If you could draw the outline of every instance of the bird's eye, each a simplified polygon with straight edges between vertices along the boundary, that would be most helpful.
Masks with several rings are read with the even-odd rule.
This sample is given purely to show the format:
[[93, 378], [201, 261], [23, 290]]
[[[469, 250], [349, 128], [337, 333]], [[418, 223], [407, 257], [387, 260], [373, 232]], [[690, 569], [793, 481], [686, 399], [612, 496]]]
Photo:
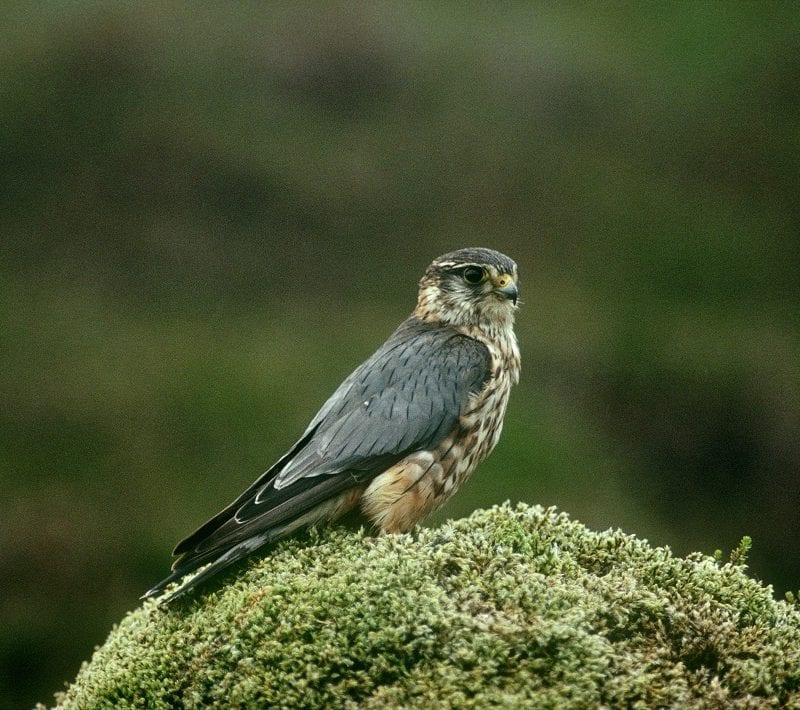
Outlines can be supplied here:
[[474, 266], [468, 266], [463, 271], [462, 276], [467, 283], [475, 285], [483, 281], [485, 277], [485, 273], [482, 268]]

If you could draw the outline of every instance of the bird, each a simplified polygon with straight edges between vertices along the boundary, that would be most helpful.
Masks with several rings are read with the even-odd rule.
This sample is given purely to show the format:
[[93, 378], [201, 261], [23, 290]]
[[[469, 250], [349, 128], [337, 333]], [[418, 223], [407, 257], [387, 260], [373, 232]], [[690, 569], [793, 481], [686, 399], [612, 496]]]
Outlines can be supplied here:
[[306, 528], [354, 515], [381, 534], [406, 532], [449, 499], [498, 444], [511, 388], [520, 380], [520, 354], [513, 326], [519, 291], [517, 265], [511, 258], [493, 249], [474, 247], [452, 251], [433, 260], [420, 279], [416, 307], [377, 351], [353, 371], [326, 401], [293, 446], [231, 503], [175, 546], [172, 573], [145, 593], [143, 599], [160, 595], [172, 582], [181, 582], [158, 602], [168, 603], [191, 591], [225, 568], [280, 539]]

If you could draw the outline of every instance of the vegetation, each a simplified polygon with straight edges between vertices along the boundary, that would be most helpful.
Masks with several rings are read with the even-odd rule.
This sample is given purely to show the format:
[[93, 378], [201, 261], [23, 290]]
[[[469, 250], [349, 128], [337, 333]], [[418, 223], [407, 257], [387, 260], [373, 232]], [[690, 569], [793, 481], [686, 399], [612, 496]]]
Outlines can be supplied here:
[[289, 543], [210, 593], [164, 609], [151, 601], [127, 616], [60, 700], [60, 707], [251, 707], [788, 707], [800, 704], [800, 609], [773, 599], [770, 590], [745, 576], [741, 549], [735, 552], [736, 561], [723, 565], [702, 554], [683, 559], [619, 531], [592, 532], [555, 510], [505, 505], [419, 534], [373, 538], [340, 530]]

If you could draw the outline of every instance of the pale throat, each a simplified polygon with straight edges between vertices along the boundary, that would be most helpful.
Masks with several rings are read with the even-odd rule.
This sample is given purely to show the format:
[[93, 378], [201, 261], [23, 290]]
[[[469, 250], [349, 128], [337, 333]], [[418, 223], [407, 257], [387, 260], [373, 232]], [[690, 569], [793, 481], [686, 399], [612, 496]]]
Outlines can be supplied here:
[[433, 322], [453, 326], [476, 326], [487, 332], [496, 332], [499, 337], [502, 332], [513, 331], [514, 319], [514, 308], [508, 301], [496, 299], [479, 303], [456, 294], [445, 293], [434, 284], [421, 287], [414, 315], [427, 322]]
[[517, 382], [519, 376], [520, 358], [516, 336], [513, 329], [514, 321], [514, 307], [507, 301], [498, 300], [481, 306], [471, 301], [444, 294], [434, 285], [426, 285], [420, 289], [418, 301], [414, 314], [423, 321], [455, 328], [466, 335], [484, 343], [504, 362], [513, 383]]

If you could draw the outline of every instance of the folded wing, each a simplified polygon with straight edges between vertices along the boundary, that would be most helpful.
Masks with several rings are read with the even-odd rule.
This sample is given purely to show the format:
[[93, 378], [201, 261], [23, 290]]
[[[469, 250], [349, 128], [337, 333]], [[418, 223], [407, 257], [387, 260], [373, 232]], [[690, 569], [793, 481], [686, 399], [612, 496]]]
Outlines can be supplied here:
[[412, 317], [403, 323], [378, 351], [362, 364], [338, 388], [313, 419], [302, 436], [287, 453], [226, 508], [175, 547], [174, 554], [180, 555], [173, 566], [174, 573], [144, 596], [155, 594], [171, 581], [209, 562], [216, 562], [173, 596], [188, 590], [204, 578], [286, 533], [313, 508], [357, 485], [368, 481], [413, 451], [432, 449], [453, 430], [471, 395], [478, 392], [490, 376], [490, 358], [486, 346], [451, 329], [433, 327]]

